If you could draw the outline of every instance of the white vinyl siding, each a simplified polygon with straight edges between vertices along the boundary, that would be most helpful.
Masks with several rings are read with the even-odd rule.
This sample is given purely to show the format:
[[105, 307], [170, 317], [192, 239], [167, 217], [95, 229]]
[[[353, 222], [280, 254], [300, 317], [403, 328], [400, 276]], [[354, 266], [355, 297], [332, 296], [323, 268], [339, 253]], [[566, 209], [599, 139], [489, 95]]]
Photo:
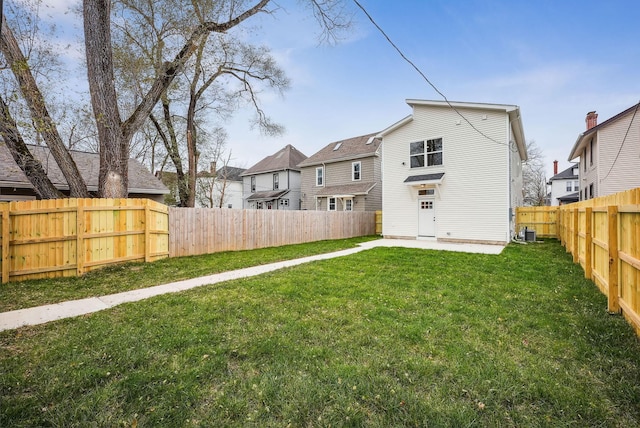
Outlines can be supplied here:
[[[383, 137], [384, 160], [383, 165], [383, 235], [389, 236], [416, 237], [418, 230], [418, 189], [403, 183], [408, 176], [444, 172], [445, 176], [436, 193], [435, 204], [438, 210], [436, 232], [436, 238], [504, 242], [509, 241], [509, 209], [517, 199], [515, 186], [510, 190], [510, 171], [513, 176], [522, 170], [509, 169], [510, 152], [509, 147], [509, 119], [506, 112], [463, 108], [457, 108], [484, 134], [502, 143], [495, 143], [479, 134], [464, 122], [460, 122], [458, 114], [448, 107], [423, 106], [415, 105], [412, 120]], [[411, 168], [409, 162], [409, 143], [429, 139], [435, 136], [442, 137], [443, 165], [420, 168]]]
[[[593, 172], [597, 172], [597, 177], [592, 173], [588, 174], [582, 184], [587, 186], [594, 182], [596, 196], [605, 196], [622, 191], [640, 187], [640, 109], [636, 114], [633, 125], [629, 126], [633, 115], [633, 111], [616, 121], [597, 131], [597, 136]], [[624, 139], [624, 145], [621, 145]]]

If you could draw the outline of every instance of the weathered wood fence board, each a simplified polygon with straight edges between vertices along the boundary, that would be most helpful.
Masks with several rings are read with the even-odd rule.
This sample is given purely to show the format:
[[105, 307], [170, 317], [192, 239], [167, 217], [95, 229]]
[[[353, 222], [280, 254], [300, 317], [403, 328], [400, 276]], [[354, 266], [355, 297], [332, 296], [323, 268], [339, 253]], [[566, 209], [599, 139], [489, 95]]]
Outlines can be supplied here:
[[0, 204], [2, 247], [2, 281], [45, 278], [80, 275], [96, 267], [125, 261], [140, 260], [151, 261], [168, 256], [168, 210], [166, 206], [146, 199], [58, 199], [51, 200], [13, 202]]
[[539, 236], [548, 236], [545, 231], [552, 231], [547, 222], [552, 216], [549, 211], [555, 211], [557, 237], [573, 257], [574, 262], [578, 263], [583, 267], [586, 278], [591, 279], [608, 299], [608, 311], [613, 312], [621, 312], [640, 334], [640, 187], [608, 196], [556, 207], [523, 207], [517, 209], [518, 228], [526, 226], [535, 230]]
[[194, 255], [225, 251], [244, 250], [309, 242], [331, 239], [338, 239], [375, 234], [376, 221], [374, 212], [336, 212], [314, 211], [264, 210], [253, 210], [189, 208], [170, 208], [169, 252], [171, 257]]

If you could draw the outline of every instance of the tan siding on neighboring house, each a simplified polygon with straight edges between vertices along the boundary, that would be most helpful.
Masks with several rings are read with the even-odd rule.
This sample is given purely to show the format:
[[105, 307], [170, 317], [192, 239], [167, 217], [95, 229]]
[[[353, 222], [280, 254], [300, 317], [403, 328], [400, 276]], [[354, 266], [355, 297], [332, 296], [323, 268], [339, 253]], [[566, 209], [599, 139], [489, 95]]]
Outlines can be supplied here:
[[[509, 240], [509, 179], [508, 116], [505, 112], [462, 108], [457, 108], [477, 129], [498, 142], [494, 142], [482, 136], [448, 107], [425, 106], [415, 105], [412, 121], [384, 136], [383, 141], [384, 158], [383, 173], [383, 235], [416, 237], [418, 224], [418, 189], [405, 184], [404, 180], [410, 176], [445, 172], [444, 178], [435, 196], [436, 237], [440, 239], [454, 239], [504, 242]], [[443, 138], [443, 165], [410, 169], [409, 143], [432, 138]]]
[[[316, 194], [327, 186], [334, 186], [362, 182], [378, 182], [368, 195], [355, 195], [353, 207], [353, 211], [373, 211], [380, 210], [382, 206], [381, 199], [381, 183], [379, 182], [380, 164], [381, 161], [379, 156], [371, 156], [358, 159], [327, 163], [324, 166], [324, 186], [320, 186], [316, 186], [316, 168], [320, 165], [315, 165], [301, 168], [302, 172], [301, 179], [302, 205], [302, 209], [313, 210], [327, 210], [326, 197], [320, 198], [316, 204]], [[352, 162], [361, 162], [361, 179], [354, 181], [352, 178]], [[339, 201], [338, 210], [342, 210], [344, 208]]]

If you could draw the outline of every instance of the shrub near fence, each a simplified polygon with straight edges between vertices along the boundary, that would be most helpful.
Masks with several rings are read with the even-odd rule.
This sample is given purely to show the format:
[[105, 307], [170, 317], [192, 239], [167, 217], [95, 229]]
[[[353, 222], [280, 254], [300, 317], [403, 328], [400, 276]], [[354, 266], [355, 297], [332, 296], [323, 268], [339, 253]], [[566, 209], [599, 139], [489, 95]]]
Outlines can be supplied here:
[[128, 261], [151, 261], [168, 256], [168, 211], [165, 205], [144, 199], [58, 199], [4, 203], [0, 203], [2, 262], [2, 282], [19, 280], [81, 275], [86, 272], [100, 266]]
[[170, 235], [169, 252], [171, 257], [195, 255], [226, 251], [244, 250], [309, 242], [332, 239], [338, 239], [375, 234], [376, 221], [374, 212], [342, 212], [279, 210], [248, 210], [209, 208], [169, 208], [170, 224]]
[[[550, 210], [555, 210], [557, 237], [573, 257], [574, 262], [578, 263], [583, 267], [586, 278], [591, 279], [608, 298], [608, 311], [613, 312], [622, 312], [640, 336], [640, 188], [558, 207], [528, 207], [518, 208], [518, 213], [523, 212], [522, 218], [530, 222], [519, 223], [517, 227], [526, 225], [543, 236], [538, 230], [544, 231], [545, 221], [540, 219]], [[536, 224], [534, 219], [541, 222]]]

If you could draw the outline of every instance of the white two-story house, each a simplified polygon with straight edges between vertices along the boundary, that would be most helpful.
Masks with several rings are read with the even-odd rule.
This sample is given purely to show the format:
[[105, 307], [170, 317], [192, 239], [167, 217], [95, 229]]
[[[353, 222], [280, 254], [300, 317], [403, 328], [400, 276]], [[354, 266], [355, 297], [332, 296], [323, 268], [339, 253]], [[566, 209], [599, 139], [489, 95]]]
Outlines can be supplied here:
[[296, 210], [300, 209], [301, 201], [301, 194], [300, 189], [301, 185], [300, 170], [297, 165], [307, 157], [291, 145], [287, 145], [276, 153], [263, 159], [242, 173], [243, 187], [244, 208], [251, 209], [273, 209]]
[[554, 174], [549, 180], [547, 184], [549, 185], [549, 200], [548, 205], [553, 206], [564, 205], [570, 203], [577, 202], [579, 199], [579, 189], [580, 184], [579, 179], [579, 166], [574, 164], [559, 173], [557, 170], [557, 161], [554, 161]]
[[378, 134], [382, 138], [383, 158], [382, 176], [383, 180], [383, 219], [382, 232], [385, 237], [505, 244], [515, 235], [515, 208], [523, 202], [522, 164], [527, 158], [525, 141], [519, 106], [509, 105], [415, 100], [411, 99], [406, 101], [412, 109], [411, 114]]

